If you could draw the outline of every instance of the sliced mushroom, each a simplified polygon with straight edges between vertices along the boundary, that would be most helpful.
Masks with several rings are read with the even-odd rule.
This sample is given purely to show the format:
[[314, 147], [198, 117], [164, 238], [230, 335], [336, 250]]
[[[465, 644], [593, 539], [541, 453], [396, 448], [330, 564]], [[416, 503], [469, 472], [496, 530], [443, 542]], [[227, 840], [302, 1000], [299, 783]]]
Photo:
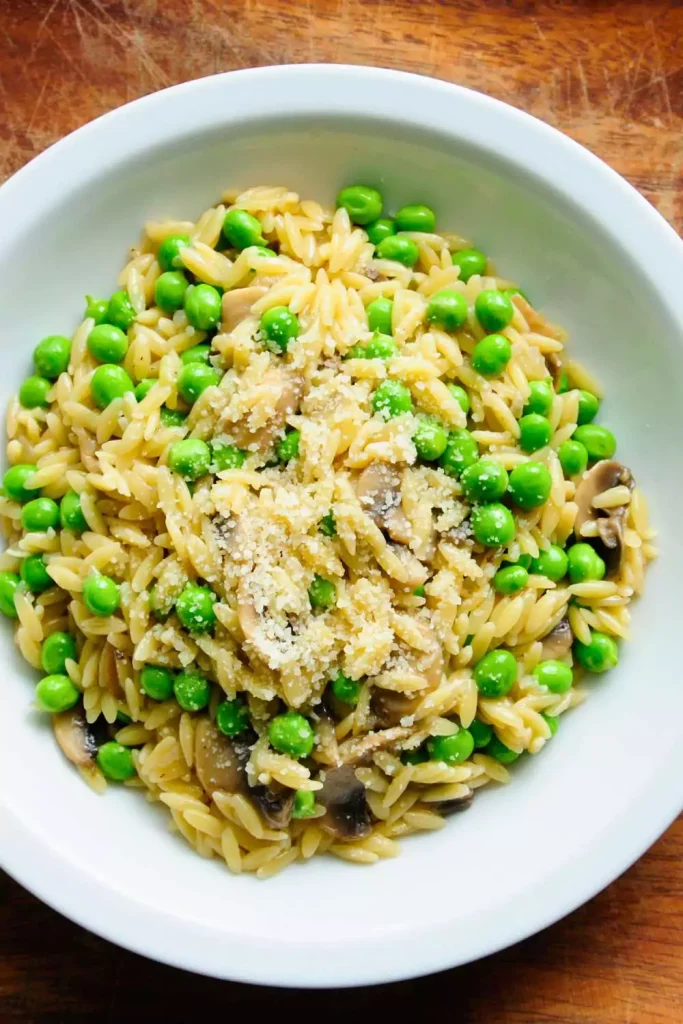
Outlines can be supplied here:
[[364, 510], [380, 528], [387, 530], [392, 539], [401, 544], [408, 544], [412, 537], [411, 525], [401, 506], [401, 472], [398, 467], [387, 463], [375, 462], [368, 465], [359, 476], [356, 482], [356, 493]]
[[[614, 460], [604, 460], [596, 463], [583, 477], [576, 490], [575, 499], [578, 509], [573, 530], [578, 538], [582, 538], [581, 528], [589, 521], [595, 522], [598, 530], [598, 542], [604, 550], [601, 551], [607, 566], [607, 576], [614, 575], [619, 569], [623, 555], [623, 532], [628, 506], [624, 505], [609, 509], [597, 509], [592, 505], [596, 496], [614, 487], [622, 485], [632, 489], [635, 484], [630, 470]], [[584, 538], [590, 542], [592, 538]]]
[[250, 426], [249, 413], [230, 428], [236, 445], [240, 448], [253, 451], [266, 451], [282, 432], [288, 416], [295, 412], [299, 404], [303, 391], [303, 379], [279, 367], [272, 367], [264, 373], [260, 386], [264, 391], [263, 401], [273, 401], [273, 412], [268, 422], [264, 425], [255, 429]]
[[59, 746], [69, 761], [80, 767], [93, 766], [98, 747], [95, 736], [85, 717], [84, 711], [81, 705], [76, 705], [74, 708], [54, 715], [52, 721], [55, 737]]
[[474, 793], [471, 793], [467, 796], [449, 800], [445, 800], [438, 803], [430, 803], [428, 806], [443, 816], [447, 816], [467, 810], [472, 804], [474, 797]]
[[371, 707], [376, 717], [377, 724], [384, 728], [399, 725], [402, 719], [413, 714], [424, 697], [439, 686], [443, 670], [443, 651], [436, 635], [430, 627], [420, 621], [419, 625], [429, 643], [427, 651], [421, 651], [402, 645], [398, 655], [400, 662], [407, 663], [408, 667], [427, 681], [428, 687], [420, 691], [419, 695], [411, 697], [406, 694], [377, 687], [372, 692]]
[[370, 834], [372, 823], [364, 786], [357, 778], [354, 769], [349, 765], [326, 771], [322, 789], [316, 793], [316, 801], [326, 808], [326, 813], [317, 822], [324, 830], [340, 839], [350, 840], [362, 838]]
[[255, 285], [250, 287], [238, 288], [225, 292], [222, 299], [221, 331], [225, 333], [229, 333], [250, 314], [252, 306], [267, 293], [267, 287]]
[[562, 658], [571, 648], [573, 641], [573, 635], [568, 618], [564, 618], [542, 639], [542, 645], [541, 660], [557, 660]]
[[230, 738], [219, 731], [212, 721], [206, 717], [201, 719], [197, 725], [195, 736], [195, 769], [201, 785], [210, 796], [217, 790], [223, 790], [229, 793], [240, 793], [250, 797], [270, 827], [280, 829], [286, 827], [290, 820], [294, 799], [293, 792], [275, 784], [268, 787], [264, 785], [249, 786], [246, 770], [255, 736], [251, 733], [244, 736]]

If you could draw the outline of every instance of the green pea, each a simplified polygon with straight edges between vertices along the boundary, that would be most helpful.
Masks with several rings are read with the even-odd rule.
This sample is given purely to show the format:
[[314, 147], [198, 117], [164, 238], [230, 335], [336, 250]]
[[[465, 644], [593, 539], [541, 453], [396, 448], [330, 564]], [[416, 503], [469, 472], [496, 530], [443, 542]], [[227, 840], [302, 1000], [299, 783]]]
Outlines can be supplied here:
[[156, 378], [147, 378], [140, 381], [134, 388], [134, 394], [137, 402], [142, 402], [157, 382]]
[[600, 580], [604, 578], [606, 570], [605, 562], [595, 550], [588, 543], [578, 543], [571, 546], [567, 553], [569, 578], [572, 584], [595, 580]]
[[379, 384], [372, 396], [372, 405], [374, 412], [379, 414], [386, 420], [413, 411], [413, 405], [410, 390], [402, 381], [387, 379]]
[[532, 558], [530, 570], [533, 574], [543, 576], [556, 583], [566, 575], [568, 568], [568, 558], [566, 553], [562, 548], [552, 543], [547, 549], [540, 551], [537, 558]]
[[281, 440], [277, 443], [275, 451], [277, 457], [280, 462], [286, 463], [298, 457], [300, 445], [300, 431], [295, 429], [288, 429]]
[[346, 676], [341, 672], [331, 681], [330, 685], [333, 695], [340, 701], [353, 707], [357, 704], [361, 689], [361, 685], [360, 681], [353, 680]]
[[315, 609], [322, 609], [334, 607], [337, 599], [336, 592], [336, 585], [331, 581], [327, 580], [316, 574], [309, 588], [308, 593], [311, 606]]
[[508, 485], [508, 474], [502, 465], [490, 459], [482, 458], [464, 470], [461, 477], [461, 484], [465, 495], [470, 502], [483, 503], [499, 501], [506, 492]]
[[588, 461], [588, 453], [585, 447], [581, 442], [574, 440], [567, 440], [560, 445], [558, 449], [558, 456], [563, 472], [566, 477], [571, 477], [582, 474], [587, 467]]
[[184, 351], [181, 355], [181, 363], [184, 365], [191, 363], [201, 363], [209, 365], [209, 359], [211, 351], [211, 346], [207, 344], [200, 344]]
[[20, 404], [25, 408], [49, 407], [50, 403], [47, 396], [52, 386], [51, 382], [43, 377], [33, 375], [25, 379], [20, 386], [19, 395]]
[[37, 706], [41, 710], [53, 714], [60, 713], [73, 707], [80, 699], [80, 692], [67, 675], [61, 674], [51, 674], [42, 678], [37, 685], [35, 693]]
[[271, 351], [278, 353], [286, 351], [292, 341], [299, 337], [300, 327], [298, 319], [287, 307], [282, 305], [273, 307], [263, 313], [260, 320], [260, 329]]
[[537, 414], [546, 417], [550, 412], [552, 408], [554, 397], [554, 392], [550, 381], [546, 380], [538, 380], [530, 382], [530, 392], [528, 401], [523, 410], [524, 414]]
[[337, 195], [337, 206], [346, 209], [352, 222], [361, 226], [368, 225], [376, 221], [381, 216], [383, 203], [381, 194], [374, 188], [363, 185], [354, 185], [344, 189]]
[[337, 535], [336, 522], [333, 513], [330, 512], [322, 518], [318, 524], [318, 528], [323, 535], [332, 538]]
[[605, 427], [594, 424], [587, 424], [578, 427], [574, 432], [572, 439], [583, 444], [586, 449], [589, 461], [593, 462], [605, 459], [611, 459], [616, 451], [616, 440], [612, 432]]
[[236, 446], [216, 441], [212, 441], [210, 445], [212, 454], [211, 471], [217, 473], [227, 470], [241, 468], [246, 460], [247, 453], [237, 448]]
[[292, 811], [292, 818], [296, 820], [310, 817], [316, 814], [315, 795], [312, 791], [298, 790], [295, 794], [294, 803]]
[[278, 254], [270, 248], [263, 246], [254, 246], [254, 252], [263, 258], [277, 258]]
[[433, 233], [436, 226], [436, 216], [433, 210], [426, 206], [422, 205], [408, 205], [403, 207], [396, 213], [395, 218], [396, 227], [400, 231], [420, 232]]
[[454, 383], [448, 383], [447, 387], [453, 398], [457, 401], [466, 416], [470, 410], [470, 400], [468, 395], [464, 388]]
[[410, 765], [415, 765], [424, 763], [429, 760], [429, 755], [424, 745], [411, 750], [404, 750], [401, 754], [401, 760], [403, 764]]
[[208, 387], [219, 385], [221, 375], [212, 367], [200, 362], [191, 362], [182, 367], [177, 379], [177, 389], [182, 399], [189, 404], [193, 404]]
[[120, 601], [120, 589], [114, 580], [107, 576], [97, 573], [91, 573], [84, 581], [82, 594], [84, 603], [89, 611], [94, 615], [100, 617], [106, 617], [115, 613], [119, 607]]
[[66, 660], [78, 661], [76, 641], [71, 634], [61, 631], [55, 631], [47, 636], [41, 645], [41, 665], [46, 674], [66, 674]]
[[507, 326], [514, 316], [514, 306], [510, 298], [502, 292], [494, 289], [485, 289], [478, 294], [475, 301], [475, 313], [480, 324], [489, 333], [498, 332]]
[[487, 257], [480, 251], [473, 248], [461, 250], [452, 254], [452, 263], [460, 268], [459, 280], [466, 282], [474, 275], [484, 275], [487, 265]]
[[173, 609], [174, 605], [173, 601], [168, 602], [164, 602], [159, 598], [157, 586], [153, 585], [150, 589], [149, 594], [149, 609], [159, 621], [165, 620]]
[[502, 334], [489, 334], [478, 342], [474, 347], [471, 358], [472, 366], [476, 372], [484, 376], [495, 376], [501, 374], [510, 360], [512, 352], [510, 342]]
[[156, 282], [154, 291], [156, 304], [163, 312], [172, 314], [183, 307], [184, 297], [189, 283], [182, 271], [167, 271], [160, 275]]
[[392, 337], [384, 334], [376, 333], [370, 340], [364, 348], [362, 357], [369, 359], [377, 358], [386, 359], [391, 358], [398, 353], [398, 349]]
[[96, 406], [101, 409], [105, 408], [114, 400], [123, 397], [126, 393], [134, 392], [134, 384], [122, 366], [111, 364], [103, 364], [96, 369], [91, 377], [90, 384], [91, 395]]
[[27, 482], [37, 471], [37, 466], [33, 464], [20, 464], [15, 465], [6, 471], [3, 478], [3, 488], [6, 496], [13, 501], [23, 503], [40, 494], [40, 488], [27, 488]]
[[497, 736], [493, 735], [484, 752], [503, 764], [509, 764], [517, 760], [520, 754], [513, 751], [504, 744]]
[[421, 585], [413, 589], [413, 595], [422, 598], [426, 598], [426, 590], [424, 585]]
[[552, 478], [548, 469], [542, 462], [528, 462], [516, 467], [510, 474], [509, 487], [510, 498], [522, 510], [529, 510], [543, 504], [548, 500], [552, 486]]
[[174, 696], [181, 709], [188, 712], [194, 712], [202, 710], [208, 706], [211, 696], [211, 685], [204, 675], [197, 671], [185, 670], [176, 676], [173, 686]]
[[444, 289], [431, 296], [427, 305], [426, 316], [427, 321], [436, 325], [447, 331], [458, 331], [468, 320], [468, 304], [464, 294], [453, 289]]
[[573, 647], [574, 655], [579, 664], [586, 670], [593, 673], [601, 673], [615, 667], [618, 662], [618, 645], [612, 636], [592, 630], [590, 643], [585, 645], [579, 641], [575, 642]]
[[265, 244], [261, 224], [258, 219], [248, 212], [240, 209], [231, 209], [226, 212], [223, 224], [223, 234], [232, 247], [240, 251], [251, 246]]
[[216, 709], [216, 725], [223, 734], [230, 736], [238, 735], [246, 731], [250, 726], [250, 722], [248, 708], [241, 699], [223, 700]]
[[314, 732], [308, 720], [300, 714], [291, 711], [284, 714], [277, 716], [271, 721], [268, 734], [271, 745], [276, 750], [296, 758], [307, 757], [313, 750], [315, 739]]
[[448, 443], [448, 433], [438, 421], [430, 417], [420, 416], [417, 421], [417, 427], [413, 435], [413, 441], [419, 458], [424, 461], [435, 461], [442, 456]]
[[44, 532], [59, 525], [59, 509], [55, 501], [45, 496], [41, 496], [28, 502], [22, 507], [21, 522], [24, 529], [29, 532]]
[[577, 422], [579, 426], [591, 423], [595, 418], [600, 406], [600, 400], [596, 395], [589, 391], [581, 389], [579, 392], [579, 398]]
[[108, 741], [99, 748], [96, 760], [101, 771], [110, 781], [125, 781], [135, 776], [136, 773], [132, 750], [114, 741]]
[[515, 535], [515, 524], [514, 519], [509, 509], [500, 503], [493, 503], [480, 505], [473, 509], [471, 516], [472, 531], [475, 539], [479, 544], [495, 547], [508, 544]]
[[468, 729], [473, 739], [475, 748], [480, 749], [487, 746], [493, 735], [493, 730], [491, 726], [475, 718], [468, 727]]
[[386, 238], [392, 235], [396, 234], [396, 228], [393, 220], [386, 218], [379, 218], [366, 226], [365, 229], [370, 241], [375, 247]]
[[22, 562], [20, 568], [20, 576], [27, 589], [35, 594], [39, 594], [55, 585], [54, 582], [48, 573], [44, 556], [38, 552], [25, 558]]
[[89, 295], [86, 295], [86, 307], [84, 315], [84, 319], [89, 318], [93, 319], [96, 325], [100, 324], [106, 321], [108, 303], [108, 299], [96, 299]]
[[516, 564], [520, 565], [524, 568], [530, 571], [532, 560], [532, 556], [528, 554], [523, 554], [518, 557]]
[[201, 634], [212, 630], [216, 621], [214, 606], [216, 595], [207, 587], [197, 585], [189, 582], [176, 600], [176, 613], [182, 625], [192, 633]]
[[178, 427], [183, 427], [187, 418], [187, 413], [177, 409], [170, 409], [163, 405], [160, 410], [160, 421], [162, 426], [171, 428]]
[[561, 371], [555, 385], [556, 391], [559, 394], [567, 393], [570, 389], [570, 383], [568, 375], [565, 371]]
[[101, 363], [110, 364], [121, 363], [125, 357], [128, 347], [128, 340], [126, 334], [119, 327], [108, 323], [94, 326], [88, 337], [87, 344], [90, 353]]
[[170, 699], [173, 693], [174, 674], [168, 668], [151, 665], [145, 665], [142, 669], [140, 675], [140, 685], [143, 693], [151, 699], [157, 701], [164, 701]]
[[60, 374], [66, 371], [69, 364], [71, 349], [71, 342], [69, 338], [59, 335], [45, 337], [36, 347], [33, 354], [35, 368], [38, 375], [49, 380], [56, 380]]
[[187, 480], [193, 481], [208, 473], [211, 463], [211, 451], [208, 444], [200, 439], [188, 438], [171, 444], [168, 455], [168, 464], [171, 470]]
[[528, 572], [523, 566], [516, 564], [512, 564], [499, 569], [495, 574], [493, 580], [494, 589], [500, 594], [506, 596], [517, 593], [525, 588], [528, 583]]
[[558, 660], [548, 660], [540, 662], [532, 672], [540, 685], [545, 686], [551, 693], [562, 694], [568, 691], [573, 686], [573, 675], [571, 667]]
[[126, 332], [131, 325], [135, 320], [137, 314], [131, 303], [127, 291], [122, 289], [115, 292], [111, 296], [108, 304], [106, 322], [124, 332]]
[[431, 760], [445, 763], [449, 765], [455, 765], [467, 760], [471, 755], [474, 749], [474, 740], [470, 731], [462, 728], [457, 733], [447, 736], [440, 736], [434, 737], [427, 741], [427, 747]]
[[6, 617], [16, 619], [18, 616], [14, 601], [15, 594], [20, 584], [20, 579], [18, 575], [9, 571], [0, 571], [0, 610]]
[[481, 696], [488, 698], [497, 698], [506, 696], [516, 681], [517, 675], [517, 661], [511, 652], [503, 649], [497, 649], [487, 653], [474, 667], [473, 676]]
[[408, 267], [413, 267], [419, 261], [419, 250], [417, 244], [411, 239], [403, 235], [398, 234], [389, 236], [382, 240], [376, 248], [376, 253], [379, 258], [388, 260], [400, 263]]
[[519, 444], [523, 451], [530, 453], [537, 451], [548, 444], [552, 436], [553, 430], [550, 421], [545, 417], [536, 413], [530, 413], [519, 420], [520, 433]]
[[551, 734], [551, 737], [555, 735], [558, 729], [559, 723], [559, 716], [551, 715], [547, 713], [541, 712], [541, 716], [544, 720], [548, 726]]
[[392, 324], [393, 302], [391, 299], [384, 297], [379, 297], [369, 304], [366, 309], [369, 329], [389, 336], [392, 334]]
[[221, 312], [221, 295], [215, 287], [207, 284], [199, 284], [187, 288], [184, 294], [183, 305], [189, 324], [196, 329], [203, 331], [210, 331], [220, 322]]
[[184, 268], [180, 253], [183, 248], [190, 245], [190, 240], [188, 236], [184, 235], [174, 235], [166, 237], [161, 243], [158, 250], [157, 257], [160, 267], [163, 272]]
[[449, 433], [446, 449], [440, 459], [439, 464], [446, 474], [453, 477], [459, 477], [466, 468], [477, 461], [479, 454], [478, 446], [470, 432], [463, 428], [457, 428]]

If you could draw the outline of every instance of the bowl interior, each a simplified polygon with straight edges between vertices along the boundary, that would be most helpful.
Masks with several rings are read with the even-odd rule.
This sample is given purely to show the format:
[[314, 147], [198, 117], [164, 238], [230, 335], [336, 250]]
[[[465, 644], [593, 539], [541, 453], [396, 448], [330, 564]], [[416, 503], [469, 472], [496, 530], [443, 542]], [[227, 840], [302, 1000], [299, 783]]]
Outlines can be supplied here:
[[[498, 920], [517, 913], [523, 935], [525, 914], [540, 914], [552, 891], [570, 889], [587, 853], [603, 851], [612, 866], [594, 884], [595, 889], [620, 868], [616, 825], [626, 816], [637, 832], [640, 808], [668, 770], [681, 736], [683, 689], [668, 663], [668, 638], [676, 635], [681, 606], [677, 572], [681, 554], [677, 473], [683, 370], [683, 348], [674, 318], [646, 271], [601, 220], [574, 203], [568, 183], [556, 188], [535, 177], [533, 152], [526, 167], [449, 135], [384, 119], [337, 114], [309, 119], [274, 117], [199, 131], [177, 129], [177, 139], [111, 163], [84, 185], [76, 180], [67, 197], [53, 208], [44, 200], [25, 211], [10, 244], [0, 239], [0, 402], [4, 406], [30, 368], [32, 347], [44, 334], [72, 331], [79, 319], [86, 294], [108, 294], [146, 219], [195, 217], [227, 187], [282, 183], [307, 196], [330, 203], [342, 185], [361, 180], [381, 187], [389, 210], [407, 202], [426, 202], [438, 211], [438, 227], [465, 234], [494, 258], [500, 271], [520, 283], [551, 318], [571, 330], [570, 351], [602, 380], [607, 394], [600, 416], [618, 435], [618, 453], [647, 494], [665, 555], [650, 571], [645, 597], [635, 607], [632, 643], [622, 645], [621, 664], [611, 675], [588, 682], [589, 701], [563, 718], [558, 736], [540, 755], [514, 767], [512, 785], [481, 792], [468, 813], [451, 820], [443, 831], [404, 842], [402, 857], [365, 871], [328, 858], [292, 868], [264, 885], [249, 877], [233, 877], [216, 861], [203, 861], [165, 828], [166, 817], [137, 794], [111, 787], [105, 799], [92, 795], [57, 751], [47, 722], [30, 709], [35, 674], [14, 652], [9, 625], [0, 630], [0, 646], [5, 665], [0, 723], [0, 775], [6, 807], [58, 862], [74, 867], [86, 893], [92, 884], [107, 891], [106, 906], [127, 903], [140, 936], [113, 935], [145, 952], [148, 928], [184, 926], [186, 936], [212, 934], [217, 954], [207, 970], [232, 976], [295, 984], [374, 980], [395, 975], [391, 941], [419, 946], [433, 967], [481, 953]], [[190, 953], [160, 939], [150, 952], [199, 969]], [[106, 920], [93, 920], [83, 908], [83, 922], [107, 933]], [[250, 950], [252, 969], [244, 967], [244, 950]], [[59, 903], [46, 884], [44, 896]]]

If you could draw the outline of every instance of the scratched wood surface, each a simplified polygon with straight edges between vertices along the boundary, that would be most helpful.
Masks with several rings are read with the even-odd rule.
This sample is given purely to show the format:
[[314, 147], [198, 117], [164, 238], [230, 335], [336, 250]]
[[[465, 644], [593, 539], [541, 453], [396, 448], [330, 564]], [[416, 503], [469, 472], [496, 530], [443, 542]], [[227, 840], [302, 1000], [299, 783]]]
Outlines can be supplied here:
[[[52, 142], [100, 113], [164, 86], [210, 73], [262, 64], [327, 61], [383, 65], [433, 75], [486, 91], [551, 122], [599, 154], [641, 190], [680, 231], [683, 226], [683, 7], [680, 0], [554, 0], [238, 0], [0, 0], [0, 181]], [[640, 862], [592, 902], [542, 934], [482, 962], [416, 982], [336, 995], [306, 994], [304, 1013], [340, 1018], [359, 1008], [371, 1014], [443, 1015], [463, 1024], [552, 1022], [598, 1024], [681, 1024], [683, 1011], [683, 820], [679, 820]], [[134, 1020], [155, 1010], [166, 1021], [189, 1021], [208, 1006], [229, 1013], [245, 1008], [258, 1017], [300, 1010], [301, 993], [280, 993], [202, 979], [152, 963], [95, 938], [49, 910], [7, 878], [0, 876], [0, 1020], [45, 1021]]]

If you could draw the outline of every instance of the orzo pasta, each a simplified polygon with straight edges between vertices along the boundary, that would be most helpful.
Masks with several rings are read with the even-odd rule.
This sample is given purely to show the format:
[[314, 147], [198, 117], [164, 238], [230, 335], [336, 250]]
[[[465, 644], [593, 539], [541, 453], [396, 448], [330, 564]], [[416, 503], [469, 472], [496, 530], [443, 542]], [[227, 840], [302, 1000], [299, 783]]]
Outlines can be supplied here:
[[561, 714], [581, 700], [580, 676], [615, 666], [647, 562], [655, 553], [643, 497], [616, 455], [613, 433], [596, 423], [601, 391], [583, 368], [564, 359], [564, 335], [465, 238], [437, 230], [433, 211], [411, 205], [386, 218], [377, 191], [355, 185], [342, 191], [335, 211], [276, 186], [229, 193], [197, 220], [149, 223], [109, 300], [90, 299], [74, 337], [50, 336], [34, 350], [35, 369], [7, 410], [8, 462], [0, 513], [8, 543], [0, 568], [0, 610], [15, 620], [17, 646], [42, 677], [35, 692], [38, 709], [52, 713], [57, 743], [95, 790], [117, 780], [166, 805], [173, 827], [203, 855], [264, 877], [323, 851], [362, 865], [396, 855], [398, 837], [442, 827], [445, 815], [468, 807], [477, 788], [510, 779], [506, 765], [552, 740]]

